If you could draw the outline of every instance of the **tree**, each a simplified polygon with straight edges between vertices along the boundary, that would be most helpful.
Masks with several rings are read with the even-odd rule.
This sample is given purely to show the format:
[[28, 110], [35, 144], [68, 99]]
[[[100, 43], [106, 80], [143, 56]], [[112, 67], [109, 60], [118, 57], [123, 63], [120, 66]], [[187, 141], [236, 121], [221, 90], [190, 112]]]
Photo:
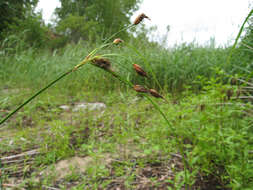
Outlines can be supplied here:
[[[71, 0], [73, 1], [65, 0], [61, 0], [61, 7], [56, 9], [56, 14], [59, 19], [57, 25], [58, 30], [67, 34], [75, 41], [79, 40], [81, 38], [85, 39], [92, 38], [96, 38], [98, 35], [100, 39], [109, 36], [114, 33], [118, 31], [123, 27], [130, 24], [130, 18], [135, 10], [137, 9], [141, 0], [84, 0]], [[122, 38], [127, 36], [127, 32], [121, 34]]]
[[13, 24], [16, 24], [18, 19], [19, 20], [25, 18], [26, 11], [29, 9], [30, 10], [37, 5], [38, 1], [39, 0], [1, 0], [0, 3], [0, 21], [1, 19], [0, 26], [0, 39], [1, 39], [3, 31], [4, 31], [8, 30], [9, 26]]

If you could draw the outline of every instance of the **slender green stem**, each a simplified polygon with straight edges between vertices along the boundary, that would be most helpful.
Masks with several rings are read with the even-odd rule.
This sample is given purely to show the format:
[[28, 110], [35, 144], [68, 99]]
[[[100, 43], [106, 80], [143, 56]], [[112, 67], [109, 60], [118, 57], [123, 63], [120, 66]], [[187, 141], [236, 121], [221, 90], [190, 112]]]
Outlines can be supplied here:
[[172, 125], [169, 121], [164, 113], [160, 108], [152, 99], [152, 98], [145, 94], [144, 95], [153, 105], [162, 116], [165, 120], [167, 124], [170, 128], [172, 131], [174, 129]]
[[[113, 44], [114, 43], [106, 43], [119, 33], [130, 28], [134, 26], [135, 25], [131, 25], [129, 26], [128, 26], [115, 33], [104, 42], [100, 47], [96, 48], [88, 54], [88, 56], [79, 64], [74, 67], [74, 69], [72, 69], [66, 72], [56, 79], [50, 83], [45, 87], [40, 90], [32, 96], [19, 106], [13, 111], [7, 115], [4, 119], [0, 121], [0, 125], [2, 124], [18, 111], [27, 104], [44, 91], [50, 87], [58, 81], [69, 74], [82, 66], [86, 63], [91, 60], [91, 56], [92, 58], [97, 52], [98, 51], [103, 48]], [[121, 81], [122, 80], [118, 75], [118, 77]]]
[[160, 90], [164, 90], [163, 89], [158, 80], [151, 66], [148, 61], [136, 48], [129, 44], [127, 44], [127, 47], [131, 48], [138, 56], [142, 58], [145, 64], [145, 66], [149, 68], [150, 72], [151, 72], [156, 84], [157, 84], [160, 89]]
[[104, 43], [107, 43], [109, 41], [118, 34], [123, 31], [131, 28], [137, 25], [133, 25], [133, 24], [129, 26], [127, 26], [123, 28], [117, 32], [113, 34], [113, 35], [106, 39]]
[[3, 183], [2, 181], [3, 172], [2, 168], [3, 170], [2, 166], [3, 167], [1, 159], [0, 160], [0, 190], [2, 190], [3, 186], [2, 182]]
[[94, 55], [97, 51], [106, 47], [109, 46], [113, 45], [113, 43], [111, 42], [109, 43], [103, 44], [99, 47], [93, 50], [89, 55]]
[[182, 159], [184, 167], [184, 172], [186, 185], [186, 189], [189, 190], [189, 182], [187, 172], [187, 165], [188, 165], [185, 157], [183, 143], [184, 145], [183, 140], [182, 138], [180, 141], [178, 137], [176, 140], [176, 141], [179, 147], [180, 154], [182, 155]]
[[[162, 116], [165, 120], [169, 127], [170, 127], [171, 131], [174, 129], [172, 125], [169, 121], [164, 113], [160, 108], [148, 95], [144, 94], [144, 95], [152, 104], [158, 111]], [[129, 81], [125, 79], [116, 73], [110, 70], [104, 70], [106, 71], [112, 75], [116, 78], [119, 79], [119, 80], [132, 88], [133, 88], [134, 85]]]
[[[186, 185], [186, 189], [188, 190], [189, 188], [189, 181], [187, 173], [187, 161], [185, 157], [183, 145], [183, 140], [180, 141], [176, 136], [176, 142], [179, 149], [181, 156], [182, 154], [182, 159], [184, 166], [184, 172]], [[164, 112], [160, 109], [159, 105], [156, 104], [149, 95], [145, 94], [143, 94], [151, 103], [157, 110], [162, 116], [166, 122], [169, 127], [171, 132], [174, 131], [175, 131], [175, 129], [167, 118]], [[109, 73], [119, 80], [132, 88], [133, 88], [134, 85], [129, 81], [125, 79], [113, 71], [109, 70], [104, 70]]]
[[40, 90], [32, 96], [19, 106], [13, 111], [6, 116], [2, 121], [1, 119], [0, 125], [2, 124], [14, 114], [27, 104], [40, 94], [54, 84], [58, 81], [72, 72], [72, 69], [68, 71], [63, 74], [56, 79], [51, 82], [46, 86]]
[[[133, 24], [122, 29], [121, 30], [114, 34], [103, 43], [100, 47], [96, 48], [88, 54], [88, 56], [79, 64], [74, 67], [74, 69], [72, 69], [66, 72], [50, 83], [45, 87], [40, 90], [32, 96], [19, 106], [13, 111], [6, 116], [5, 118], [0, 121], [0, 125], [2, 124], [18, 111], [31, 101], [40, 94], [47, 89], [67, 75], [81, 67], [86, 63], [92, 59], [91, 57], [92, 57], [101, 49], [108, 46], [114, 44], [112, 43], [106, 43], [119, 33], [130, 28], [134, 26]], [[120, 79], [119, 75], [117, 78], [119, 78]]]
[[121, 55], [114, 53], [115, 54], [111, 53], [112, 54], [104, 54], [100, 56], [105, 58], [106, 57], [111, 57], [116, 56], [114, 57], [118, 56], [116, 57], [121, 57]]
[[129, 81], [125, 79], [116, 73], [110, 70], [106, 70], [106, 71], [122, 82], [131, 87], [133, 87], [133, 84]]
[[235, 41], [232, 47], [232, 49], [231, 49], [226, 61], [227, 66], [229, 64], [230, 64], [231, 57], [234, 51], [239, 39], [241, 35], [243, 30], [246, 23], [250, 17], [251, 16], [253, 15], [253, 9], [252, 9], [247, 16], [244, 21], [242, 25], [243, 26], [241, 26]]

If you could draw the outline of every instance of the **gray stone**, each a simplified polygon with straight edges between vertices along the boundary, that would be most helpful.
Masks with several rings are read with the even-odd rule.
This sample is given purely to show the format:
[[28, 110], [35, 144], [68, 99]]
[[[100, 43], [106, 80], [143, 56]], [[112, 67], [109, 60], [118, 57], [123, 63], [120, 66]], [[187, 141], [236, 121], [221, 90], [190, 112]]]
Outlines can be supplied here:
[[92, 111], [95, 110], [101, 110], [106, 108], [106, 105], [103, 103], [97, 102], [95, 103], [79, 103], [74, 106], [73, 111], [88, 110]]
[[60, 108], [64, 110], [69, 110], [70, 108], [70, 106], [66, 105], [61, 105]]

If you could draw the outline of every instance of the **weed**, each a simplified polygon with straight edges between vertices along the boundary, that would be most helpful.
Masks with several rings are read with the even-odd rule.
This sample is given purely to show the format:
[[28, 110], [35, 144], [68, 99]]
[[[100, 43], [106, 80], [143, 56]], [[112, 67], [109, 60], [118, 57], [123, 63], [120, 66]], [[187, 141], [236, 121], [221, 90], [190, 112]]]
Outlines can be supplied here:
[[[97, 189], [116, 188], [139, 189], [143, 188], [200, 189], [251, 189], [253, 185], [251, 181], [253, 176], [252, 171], [252, 106], [249, 101], [239, 99], [243, 92], [237, 95], [236, 91], [245, 87], [239, 80], [240, 87], [225, 83], [232, 77], [242, 80], [240, 75], [234, 76], [230, 73], [224, 74], [228, 68], [224, 66], [229, 49], [206, 47], [199, 47], [193, 44], [185, 45], [169, 50], [162, 49], [158, 46], [152, 47], [143, 47], [141, 53], [134, 48], [129, 48], [130, 44], [122, 43], [119, 47], [115, 41], [106, 46], [97, 46], [93, 49], [86, 48], [87, 57], [83, 59], [83, 47], [81, 43], [76, 46], [68, 46], [64, 51], [51, 54], [42, 51], [36, 58], [33, 50], [22, 52], [12, 57], [1, 58], [2, 62], [7, 67], [2, 67], [0, 79], [6, 86], [1, 87], [5, 95], [1, 94], [1, 116], [5, 117], [13, 105], [17, 105], [31, 93], [48, 82], [65, 71], [76, 74], [60, 80], [55, 88], [50, 89], [35, 102], [31, 102], [23, 111], [18, 113], [1, 129], [0, 143], [1, 157], [12, 155], [34, 148], [39, 148], [40, 152], [31, 163], [27, 163], [29, 156], [22, 163], [22, 168], [26, 168], [23, 183], [38, 189], [44, 186], [53, 186], [64, 189]], [[91, 159], [95, 161], [83, 172], [77, 172], [73, 167], [65, 178], [66, 183], [57, 181], [55, 169], [46, 177], [40, 177], [40, 182], [36, 183], [34, 178], [28, 179], [32, 176], [38, 176], [44, 169], [56, 165], [59, 161], [77, 155], [82, 159]], [[87, 110], [76, 112], [60, 109], [61, 104], [66, 104], [73, 107], [76, 102], [106, 102], [107, 107], [103, 112]], [[19, 164], [10, 166], [4, 163], [4, 171], [3, 182], [20, 171]], [[167, 89], [184, 90], [182, 94], [168, 94], [164, 93]], [[11, 79], [8, 73], [19, 71], [16, 77]], [[85, 70], [79, 69], [86, 61], [92, 64], [87, 64]], [[139, 73], [150, 78], [140, 77], [135, 73], [137, 69]], [[136, 90], [138, 95], [132, 94], [130, 90]], [[22, 85], [17, 82], [22, 79], [25, 81]], [[75, 66], [76, 61], [85, 60]], [[148, 100], [154, 105], [149, 106]], [[18, 92], [20, 97], [14, 97]], [[31, 165], [34, 169], [28, 171]], [[38, 74], [41, 78], [36, 80]], [[231, 62], [231, 66], [237, 62]], [[13, 65], [9, 63], [14, 61]]]

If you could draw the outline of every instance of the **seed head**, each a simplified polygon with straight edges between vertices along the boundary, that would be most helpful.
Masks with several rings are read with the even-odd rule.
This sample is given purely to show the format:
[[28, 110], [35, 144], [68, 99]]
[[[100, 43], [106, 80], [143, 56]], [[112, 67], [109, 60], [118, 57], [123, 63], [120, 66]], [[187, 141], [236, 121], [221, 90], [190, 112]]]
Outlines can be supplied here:
[[226, 93], [228, 100], [231, 100], [229, 99], [233, 96], [233, 92], [234, 93], [232, 89], [228, 89]]
[[124, 42], [124, 41], [119, 38], [117, 38], [113, 41], [114, 42], [112, 43], [117, 45]]
[[233, 85], [236, 85], [237, 83], [237, 79], [236, 78], [232, 78], [230, 82], [232, 86]]
[[150, 18], [143, 13], [138, 16], [137, 17], [134, 22], [134, 25], [138, 25], [144, 18], [146, 18], [150, 20], [152, 20]]
[[140, 85], [134, 85], [134, 87], [133, 87], [135, 91], [143, 93], [147, 93], [148, 91], [146, 88]]
[[137, 64], [133, 64], [133, 67], [134, 69], [137, 73], [138, 74], [141, 76], [147, 77], [148, 79], [147, 73], [141, 68], [142, 67]]
[[164, 97], [160, 95], [157, 91], [153, 89], [149, 89], [149, 93], [153, 96], [157, 98], [162, 98]]
[[111, 65], [109, 60], [102, 58], [95, 58], [92, 60], [92, 64], [96, 66], [106, 70], [110, 70]]
[[200, 107], [200, 111], [204, 111], [206, 106], [204, 105], [206, 104], [201, 104]]
[[241, 89], [238, 89], [236, 92], [236, 98], [240, 98], [239, 97], [241, 94]]

